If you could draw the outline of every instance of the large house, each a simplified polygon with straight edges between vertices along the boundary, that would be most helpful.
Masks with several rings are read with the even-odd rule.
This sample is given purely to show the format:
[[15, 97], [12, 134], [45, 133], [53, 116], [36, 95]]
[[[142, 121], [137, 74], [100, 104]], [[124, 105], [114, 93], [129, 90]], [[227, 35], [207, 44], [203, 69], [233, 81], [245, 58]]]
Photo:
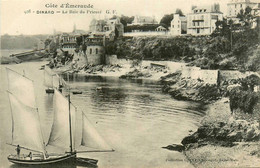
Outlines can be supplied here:
[[239, 18], [237, 18], [237, 16], [240, 12], [241, 10], [245, 10], [247, 6], [248, 7], [253, 8], [258, 4], [255, 2], [253, 2], [249, 0], [230, 0], [228, 4], [227, 5], [228, 10], [227, 13], [227, 17], [228, 19], [232, 19], [234, 22], [235, 23], [239, 23]]
[[223, 14], [220, 10], [219, 4], [213, 4], [215, 5], [203, 6], [193, 6], [192, 8], [192, 12], [187, 15], [187, 34], [196, 35], [210, 35], [216, 28], [216, 27], [215, 23], [219, 20], [223, 20]]
[[174, 14], [173, 19], [171, 22], [171, 24], [170, 31], [171, 35], [177, 35], [186, 34], [187, 32], [187, 17], [185, 16], [181, 16], [178, 14]]
[[87, 32], [83, 30], [80, 30], [76, 29], [76, 25], [74, 25], [73, 31], [69, 33], [63, 33], [55, 36], [58, 36], [60, 47], [64, 51], [68, 51], [70, 53], [74, 53], [75, 48], [76, 50], [77, 44], [77, 37], [79, 37], [84, 34], [87, 34]]
[[144, 16], [135, 16], [133, 21], [130, 25], [129, 23], [128, 26], [131, 25], [143, 25], [154, 24], [158, 24], [158, 23], [155, 18], [156, 17]]
[[110, 36], [110, 39], [113, 35], [113, 38], [118, 37], [124, 36], [123, 35], [124, 31], [124, 27], [122, 23], [121, 23], [119, 18], [117, 18], [113, 19], [99, 20], [93, 19], [91, 22], [89, 28], [90, 32], [95, 33], [99, 33], [101, 32], [105, 34]]

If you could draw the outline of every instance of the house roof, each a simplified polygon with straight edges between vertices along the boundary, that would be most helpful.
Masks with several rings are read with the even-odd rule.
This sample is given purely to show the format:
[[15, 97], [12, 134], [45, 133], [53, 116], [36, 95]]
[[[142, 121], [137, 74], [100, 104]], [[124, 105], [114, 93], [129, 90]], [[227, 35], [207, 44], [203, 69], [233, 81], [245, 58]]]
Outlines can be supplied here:
[[219, 5], [217, 4], [213, 4], [215, 5], [203, 5], [195, 7], [192, 11], [194, 13], [210, 13], [208, 12], [215, 13], [223, 13], [221, 12], [220, 12]]

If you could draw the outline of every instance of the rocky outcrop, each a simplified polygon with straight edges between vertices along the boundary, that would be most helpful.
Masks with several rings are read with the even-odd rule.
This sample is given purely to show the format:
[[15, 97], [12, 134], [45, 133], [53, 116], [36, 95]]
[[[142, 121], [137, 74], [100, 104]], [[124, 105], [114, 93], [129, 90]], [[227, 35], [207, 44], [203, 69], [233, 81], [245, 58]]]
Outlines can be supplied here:
[[195, 133], [184, 138], [181, 143], [185, 146], [185, 149], [195, 148], [211, 144], [216, 145], [228, 147], [236, 145], [235, 144], [235, 142], [250, 141], [259, 141], [260, 139], [260, 131], [259, 122], [255, 121], [251, 122], [249, 122], [245, 120], [234, 120], [227, 123], [221, 122], [214, 124], [200, 126], [198, 129]]
[[161, 78], [161, 80], [164, 84], [163, 91], [170, 94], [172, 97], [178, 100], [188, 100], [200, 102], [209, 103], [220, 98], [220, 95], [219, 90], [217, 86], [213, 84], [208, 84], [204, 82], [205, 81], [199, 79], [183, 78], [181, 76], [181, 72], [175, 72], [177, 73], [173, 73]]
[[137, 69], [133, 69], [135, 70], [129, 72], [124, 75], [120, 76], [120, 78], [125, 79], [129, 79], [138, 78], [145, 77], [145, 78], [153, 76], [150, 74], [152, 73], [145, 73]]
[[145, 78], [149, 78], [156, 74], [161, 73], [166, 74], [168, 71], [166, 67], [156, 67], [149, 65], [151, 66], [134, 66], [131, 68], [135, 68], [133, 70], [119, 77], [125, 79], [130, 79]]
[[165, 147], [162, 147], [162, 148], [174, 151], [183, 152], [181, 151], [185, 150], [185, 147], [183, 145], [177, 144], [171, 144], [173, 145], [169, 145]]
[[80, 69], [84, 68], [84, 71], [89, 74], [95, 74], [99, 72], [114, 72], [119, 71], [120, 68], [123, 68], [119, 65], [87, 65], [83, 67]]

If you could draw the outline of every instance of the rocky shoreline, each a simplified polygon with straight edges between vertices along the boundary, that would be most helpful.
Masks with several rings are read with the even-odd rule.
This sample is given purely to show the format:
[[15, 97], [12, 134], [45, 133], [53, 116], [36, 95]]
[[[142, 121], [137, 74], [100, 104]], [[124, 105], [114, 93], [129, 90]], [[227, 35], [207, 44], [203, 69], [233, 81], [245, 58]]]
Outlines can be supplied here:
[[[173, 98], [181, 100], [187, 100], [203, 102], [207, 104], [206, 116], [202, 119], [201, 124], [197, 131], [189, 135], [182, 140], [181, 144], [175, 144], [169, 145], [163, 148], [184, 153], [187, 158], [194, 167], [252, 167], [260, 165], [260, 154], [259, 150], [260, 144], [259, 142], [260, 138], [260, 119], [256, 120], [255, 114], [259, 113], [258, 108], [260, 103], [258, 103], [251, 100], [255, 97], [249, 95], [254, 95], [252, 91], [238, 91], [237, 94], [242, 93], [248, 93], [245, 97], [237, 95], [235, 98], [243, 97], [241, 99], [249, 104], [254, 110], [252, 114], [247, 111], [241, 111], [241, 109], [249, 110], [241, 107], [242, 105], [237, 105], [236, 110], [232, 111], [231, 110], [229, 94], [231, 89], [236, 89], [240, 90], [244, 84], [246, 80], [239, 80], [235, 81], [236, 85], [230, 81], [220, 84], [219, 86], [206, 84], [200, 80], [189, 79], [181, 77], [181, 72], [176, 72], [161, 78], [164, 84], [163, 91], [170, 94]], [[245, 87], [249, 86], [248, 82]], [[235, 102], [239, 100], [231, 100]]]
[[213, 101], [217, 100], [220, 98], [220, 94], [218, 89], [216, 85], [211, 85], [206, 83], [202, 80], [197, 79], [183, 78], [182, 77], [181, 71], [178, 71], [178, 72], [170, 74], [161, 78], [161, 82], [164, 84], [163, 91], [169, 94], [174, 98], [178, 100], [186, 100], [200, 102], [205, 103], [209, 103]]
[[99, 65], [93, 66], [91, 65], [74, 68], [72, 64], [55, 68], [54, 71], [62, 73], [62, 72], [77, 73], [90, 75], [107, 76], [115, 76], [126, 79], [138, 78], [141, 79], [151, 79], [161, 81], [163, 85], [162, 91], [169, 94], [174, 98], [178, 100], [183, 100], [200, 102], [207, 105], [206, 116], [202, 119], [201, 124], [197, 131], [188, 133], [189, 135], [182, 140], [181, 144], [167, 145], [166, 149], [183, 152], [192, 165], [196, 167], [227, 167], [256, 166], [260, 161], [260, 152], [257, 150], [259, 146], [260, 132], [259, 121], [241, 119], [237, 118], [235, 114], [231, 115], [230, 105], [230, 101], [228, 97], [226, 97], [232, 88], [238, 85], [238, 81], [234, 80], [224, 82], [218, 86], [214, 84], [208, 84], [202, 80], [198, 79], [182, 78], [181, 71], [177, 71], [172, 74], [167, 67], [154, 67], [145, 65], [142, 66], [138, 65], [134, 66], [130, 65]]

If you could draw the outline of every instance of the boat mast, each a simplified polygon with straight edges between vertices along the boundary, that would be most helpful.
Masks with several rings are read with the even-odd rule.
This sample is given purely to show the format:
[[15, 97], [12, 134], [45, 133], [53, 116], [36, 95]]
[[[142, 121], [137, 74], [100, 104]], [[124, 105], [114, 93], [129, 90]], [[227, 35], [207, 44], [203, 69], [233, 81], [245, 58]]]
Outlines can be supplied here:
[[73, 152], [72, 143], [72, 135], [71, 122], [71, 118], [70, 103], [71, 103], [70, 100], [70, 87], [68, 87], [69, 89], [68, 88], [69, 92], [68, 96], [69, 110], [69, 125], [70, 139], [70, 152], [72, 153]]

